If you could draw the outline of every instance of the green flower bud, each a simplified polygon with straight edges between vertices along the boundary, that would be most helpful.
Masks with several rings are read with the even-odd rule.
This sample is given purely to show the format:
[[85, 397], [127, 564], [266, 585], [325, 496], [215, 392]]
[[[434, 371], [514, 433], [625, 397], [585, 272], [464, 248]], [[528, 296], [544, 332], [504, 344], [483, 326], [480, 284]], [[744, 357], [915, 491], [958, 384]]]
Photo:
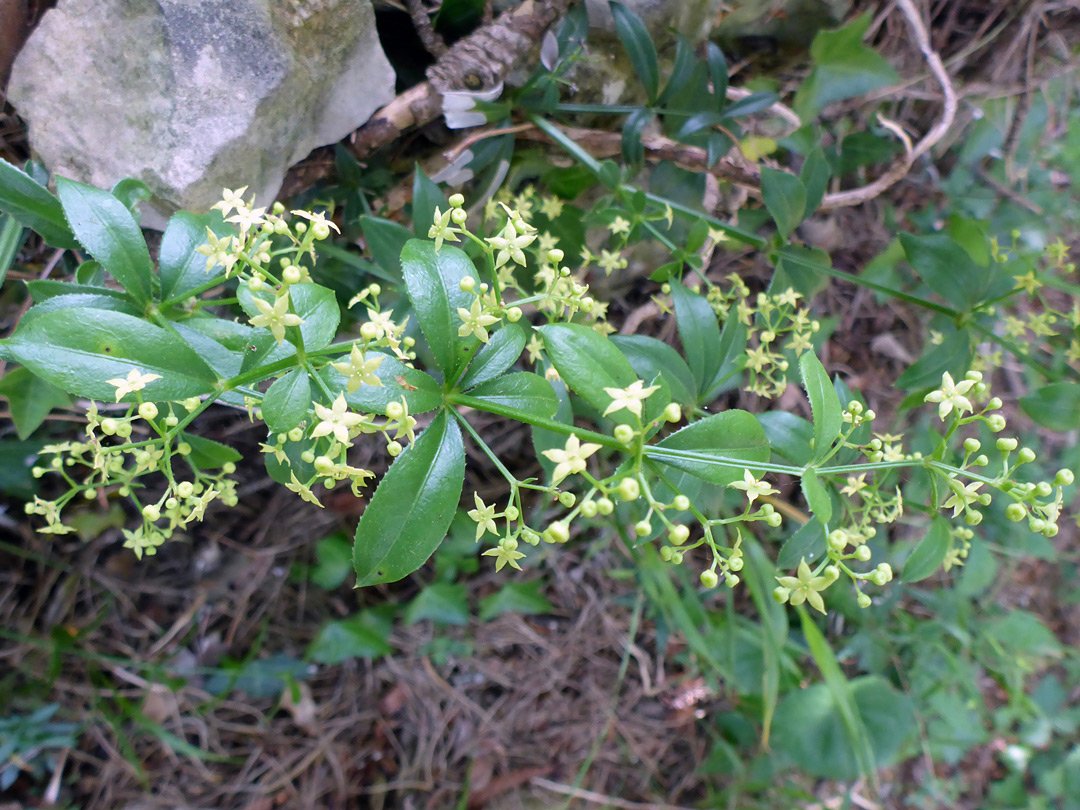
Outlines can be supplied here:
[[152, 402], [144, 402], [139, 407], [138, 412], [141, 417], [146, 420], [150, 420], [155, 419], [158, 415], [158, 407]]
[[664, 419], [669, 422], [674, 423], [681, 420], [682, 416], [681, 406], [675, 402], [671, 402], [665, 408], [663, 414]]
[[453, 210], [451, 213], [451, 220], [457, 225], [462, 225], [466, 222], [468, 215], [465, 210], [459, 208]]
[[635, 437], [635, 431], [630, 425], [620, 424], [614, 428], [613, 434], [616, 440], [625, 445], [628, 445], [632, 443]]
[[647, 520], [640, 520], [634, 526], [634, 532], [639, 537], [647, 537], [652, 531], [651, 523]]
[[728, 588], [733, 588], [737, 586], [741, 581], [739, 577], [735, 575], [731, 574], [725, 574], [725, 583]]
[[741, 571], [744, 566], [744, 561], [742, 557], [734, 557], [729, 560], [728, 566], [731, 571]]
[[304, 462], [309, 464], [314, 463], [316, 456], [315, 452], [309, 449], [304, 451], [301, 455], [301, 460]]
[[328, 472], [335, 466], [333, 460], [326, 456], [319, 456], [314, 459], [314, 466], [316, 471], [321, 474], [324, 474]]
[[1002, 400], [998, 397], [995, 396], [988, 401], [986, 408], [989, 410], [996, 410], [1001, 408], [1003, 404]]
[[505, 518], [509, 521], [516, 521], [520, 514], [519, 510], [516, 506], [512, 505], [508, 505], [504, 512]]
[[824, 576], [834, 582], [839, 579], [841, 573], [839, 567], [834, 565], [830, 565], [825, 568], [823, 574]]
[[590, 501], [583, 502], [580, 509], [582, 515], [587, 518], [592, 518], [597, 514], [598, 508], [595, 501], [589, 500]]
[[1054, 483], [1057, 486], [1071, 486], [1074, 482], [1074, 473], [1068, 469], [1061, 469], [1055, 474]]
[[790, 594], [789, 589], [779, 586], [774, 589], [772, 593], [774, 601], [780, 604], [784, 604], [788, 602]]
[[157, 521], [160, 517], [160, 510], [158, 506], [152, 504], [145, 506], [142, 510], [142, 514], [145, 519], [151, 522]]
[[1036, 533], [1040, 533], [1045, 529], [1047, 524], [1045, 520], [1033, 516], [1029, 522], [1029, 527], [1032, 532]]
[[523, 312], [520, 308], [515, 306], [508, 309], [506, 314], [507, 320], [511, 323], [516, 323], [520, 321], [523, 316]]
[[964, 520], [966, 524], [971, 526], [978, 525], [982, 522], [983, 518], [982, 512], [969, 508], [964, 512]]
[[670, 546], [663, 546], [660, 550], [660, 556], [662, 560], [666, 562], [670, 562], [672, 558], [674, 551]]
[[[185, 442], [182, 442], [177, 445], [177, 453], [182, 456], [187, 456], [191, 454], [192, 449], [189, 443]], [[235, 465], [233, 465], [233, 466], [235, 470]]]
[[872, 600], [870, 596], [864, 593], [859, 593], [857, 599], [857, 603], [859, 607], [864, 609], [869, 608], [872, 604]]
[[[83, 498], [87, 500], [92, 500], [97, 497], [97, 488], [88, 488], [82, 491]], [[175, 504], [175, 499], [171, 499]]]
[[1050, 538], [1054, 537], [1058, 534], [1059, 528], [1057, 524], [1051, 522], [1047, 522], [1047, 525], [1043, 528], [1042, 534], [1046, 537]]
[[1016, 449], [1018, 445], [1016, 438], [1001, 438], [996, 441], [996, 446], [999, 451], [1006, 452], [1010, 452]]
[[629, 502], [636, 500], [640, 497], [640, 485], [636, 479], [629, 477], [625, 477], [619, 483], [617, 489], [617, 493], [621, 500]]
[[669, 532], [669, 542], [675, 546], [680, 546], [688, 541], [690, 534], [690, 528], [684, 525], [674, 525]]
[[464, 205], [465, 200], [464, 196], [460, 193], [455, 193], [449, 197], [448, 201], [450, 205], [454, 208], [460, 208]]
[[861, 562], [866, 562], [870, 560], [872, 556], [871, 549], [865, 545], [861, 545], [855, 549], [854, 553], [855, 559]]
[[564, 491], [559, 494], [558, 499], [561, 505], [566, 508], [572, 508], [576, 502], [576, 497], [573, 492]]
[[596, 502], [597, 512], [602, 516], [607, 516], [612, 514], [614, 506], [611, 500], [605, 497], [600, 497]]
[[191, 482], [185, 481], [177, 485], [176, 492], [179, 497], [185, 499], [189, 498], [193, 494], [194, 486]]
[[981, 454], [971, 461], [974, 466], [986, 466], [990, 463], [988, 457], [984, 454]]
[[235, 474], [236, 468], [235, 463], [231, 462], [227, 462], [222, 466], [222, 471], [227, 475]]
[[776, 528], [781, 526], [783, 521], [782, 514], [774, 512], [767, 515], [765, 519], [766, 524], [771, 527]]
[[1005, 417], [1000, 414], [992, 414], [987, 419], [988, 426], [991, 431], [995, 433], [999, 432], [1006, 427], [1006, 422]]
[[387, 452], [392, 458], [400, 455], [403, 450], [402, 445], [397, 441], [390, 441], [386, 447]]
[[564, 253], [561, 249], [555, 248], [548, 251], [548, 260], [553, 263], [556, 264], [560, 263], [564, 258]]
[[175, 415], [171, 414], [165, 418], [164, 422], [167, 428], [171, 428], [175, 427], [179, 422], [178, 418]]
[[549, 525], [544, 534], [544, 538], [547, 542], [554, 543], [567, 543], [570, 537], [568, 525], [562, 521], [557, 521]]
[[108, 436], [114, 435], [117, 431], [118, 422], [112, 418], [104, 418], [100, 424], [102, 433]]
[[1018, 463], [1029, 463], [1035, 460], [1036, 454], [1029, 448], [1025, 447], [1020, 449], [1017, 457]]
[[464, 292], [472, 292], [476, 285], [476, 281], [472, 276], [466, 275], [460, 280], [459, 285], [460, 289]]
[[966, 438], [963, 444], [965, 452], [969, 454], [977, 452], [981, 447], [981, 443], [978, 439], [972, 438]]
[[289, 431], [287, 435], [288, 440], [294, 442], [300, 442], [304, 437], [304, 432], [302, 428], [297, 427]]
[[700, 583], [706, 588], [711, 589], [716, 587], [718, 583], [718, 576], [713, 570], [705, 570], [700, 575]]
[[681, 552], [673, 550], [671, 561], [672, 564], [677, 565], [681, 565], [683, 561], [683, 555]]
[[1053, 493], [1053, 488], [1051, 484], [1047, 482], [1040, 482], [1036, 484], [1035, 491], [1036, 495], [1042, 498], [1048, 497]]
[[291, 264], [282, 271], [282, 280], [287, 284], [292, 285], [300, 283], [303, 277], [303, 275], [300, 267]]
[[690, 509], [691, 505], [690, 499], [687, 496], [680, 494], [675, 497], [673, 503], [673, 508], [679, 511], [686, 511]]
[[837, 552], [841, 552], [847, 547], [847, 539], [845, 533], [839, 530], [833, 530], [828, 537], [828, 545], [831, 550]]

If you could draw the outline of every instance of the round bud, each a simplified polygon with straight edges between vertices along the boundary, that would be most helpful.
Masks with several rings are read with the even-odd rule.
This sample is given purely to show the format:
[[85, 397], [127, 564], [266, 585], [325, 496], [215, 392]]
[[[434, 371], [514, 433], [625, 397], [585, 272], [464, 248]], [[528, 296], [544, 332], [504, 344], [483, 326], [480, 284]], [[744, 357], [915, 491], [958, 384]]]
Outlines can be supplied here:
[[360, 332], [362, 338], [367, 341], [375, 341], [379, 336], [379, 328], [375, 323], [368, 321], [361, 325]]
[[179, 497], [185, 499], [190, 498], [194, 491], [194, 486], [191, 482], [185, 481], [177, 485], [176, 493]]
[[1075, 479], [1074, 473], [1068, 469], [1060, 469], [1056, 474], [1053, 483], [1057, 486], [1069, 486], [1073, 484]]
[[676, 496], [673, 502], [673, 507], [677, 510], [682, 511], [686, 511], [690, 509], [691, 505], [690, 499], [686, 496], [681, 494]]
[[992, 414], [987, 419], [988, 426], [992, 432], [998, 433], [1006, 427], [1006, 422], [1005, 417], [1000, 414]]
[[829, 548], [833, 551], [837, 552], [841, 552], [847, 547], [847, 538], [843, 531], [837, 530], [833, 530], [829, 535], [827, 540]]
[[283, 270], [282, 278], [285, 283], [290, 285], [297, 284], [301, 281], [302, 277], [301, 269], [297, 266], [291, 264]]
[[1015, 438], [1001, 438], [996, 441], [996, 446], [999, 451], [1008, 452], [1015, 450], [1019, 444]]
[[252, 277], [247, 281], [247, 286], [250, 292], [255, 293], [261, 291], [265, 286], [263, 277], [260, 274]]
[[472, 276], [466, 275], [459, 282], [459, 288], [464, 292], [471, 292], [475, 289], [476, 281]]
[[561, 505], [566, 508], [572, 508], [576, 502], [576, 497], [574, 493], [566, 491], [559, 493], [558, 499]]
[[294, 229], [298, 234], [302, 234], [306, 232], [308, 227], [306, 223], [301, 221], [302, 222], [295, 222]]
[[566, 543], [569, 539], [569, 529], [566, 523], [561, 521], [556, 521], [550, 525], [544, 533], [544, 538], [547, 542], [558, 543]]
[[548, 258], [552, 263], [557, 264], [562, 261], [565, 255], [563, 251], [557, 248], [555, 248], [548, 251]]
[[986, 407], [990, 410], [996, 410], [1001, 408], [1003, 404], [1002, 400], [998, 397], [995, 396], [989, 400]]
[[1047, 482], [1040, 482], [1036, 484], [1035, 491], [1036, 495], [1043, 498], [1049, 497], [1053, 493], [1053, 488], [1051, 484]]
[[963, 444], [965, 452], [969, 454], [977, 452], [981, 447], [981, 443], [978, 439], [972, 438], [966, 438]]
[[328, 223], [324, 222], [316, 222], [312, 228], [312, 232], [316, 240], [324, 240], [330, 236], [330, 227]]
[[522, 539], [527, 543], [533, 546], [539, 545], [540, 539], [540, 535], [530, 529], [524, 529], [521, 534]]
[[287, 435], [288, 440], [292, 442], [300, 442], [304, 437], [304, 432], [302, 428], [297, 427], [290, 430]]
[[988, 457], [984, 454], [981, 454], [971, 461], [974, 466], [986, 466], [990, 463]]
[[681, 406], [677, 403], [673, 402], [666, 406], [663, 412], [663, 416], [666, 421], [674, 423], [680, 421], [682, 416]]
[[178, 418], [175, 415], [171, 414], [164, 419], [166, 427], [171, 428], [176, 426], [179, 422]]
[[742, 570], [744, 566], [744, 560], [741, 556], [737, 556], [731, 558], [728, 563], [729, 570], [737, 572]]
[[504, 512], [505, 518], [509, 521], [514, 521], [518, 518], [520, 513], [518, 508], [513, 505], [508, 505]]
[[854, 552], [855, 559], [861, 562], [866, 562], [870, 560], [872, 555], [871, 549], [867, 545], [863, 545], [856, 548]]
[[876, 570], [882, 574], [886, 583], [893, 579], [893, 572], [890, 565], [887, 563], [880, 563]]
[[523, 316], [523, 312], [520, 308], [515, 306], [508, 309], [506, 314], [507, 320], [511, 323], [516, 323], [520, 321]]
[[112, 418], [106, 418], [101, 421], [101, 430], [106, 435], [114, 435], [117, 431], [118, 422]]
[[590, 500], [585, 502], [581, 506], [580, 511], [583, 516], [587, 518], [595, 517], [598, 511], [597, 505], [595, 501]]
[[157, 521], [160, 517], [160, 509], [155, 505], [147, 505], [142, 510], [142, 514], [145, 519], [151, 522]]
[[82, 491], [83, 498], [87, 500], [92, 500], [97, 497], [97, 492], [96, 488], [88, 488]]
[[405, 414], [405, 409], [402, 403], [397, 401], [392, 401], [386, 405], [386, 416], [395, 420], [401, 419]]
[[677, 525], [672, 527], [669, 533], [669, 542], [675, 546], [681, 546], [689, 539], [690, 531], [688, 527], [684, 525]]
[[369, 294], [376, 297], [382, 293], [381, 286], [377, 283], [373, 283], [368, 286], [368, 290]]
[[330, 471], [335, 465], [332, 459], [324, 455], [320, 455], [313, 460], [314, 467], [317, 472], [321, 474], [324, 474]]
[[682, 552], [673, 550], [671, 561], [673, 565], [681, 565], [684, 558]]
[[1018, 463], [1029, 463], [1035, 460], [1036, 455], [1030, 448], [1025, 447], [1020, 449], [1018, 456]]
[[617, 488], [617, 493], [620, 499], [627, 502], [637, 500], [640, 496], [640, 486], [637, 480], [633, 478], [627, 477], [621, 480]]
[[466, 222], [468, 215], [464, 209], [454, 209], [451, 214], [451, 220], [457, 225], [462, 225]]
[[[666, 562], [670, 562], [675, 551], [669, 546], [662, 546], [659, 553], [662, 560]], [[28, 506], [33, 507], [29, 503]]]
[[152, 402], [145, 402], [140, 405], [138, 411], [139, 415], [144, 419], [149, 420], [155, 419], [158, 414], [158, 407]]
[[1009, 521], [1014, 522], [1018, 522], [1022, 520], [1027, 516], [1027, 512], [1023, 505], [1016, 503], [1011, 503], [1006, 509], [1006, 516]]
[[387, 444], [386, 451], [392, 457], [397, 457], [403, 450], [402, 445], [397, 441], [392, 441]]
[[629, 445], [635, 439], [635, 430], [630, 426], [625, 424], [621, 424], [616, 426], [613, 432], [614, 437], [620, 442], [625, 445]]
[[337, 481], [331, 478], [326, 478], [322, 480], [322, 484], [325, 489], [330, 490], [334, 489], [337, 485]]
[[32, 469], [32, 475], [35, 479], [39, 479], [45, 474], [46, 470], [43, 468], [35, 465]]
[[700, 575], [700, 583], [706, 588], [710, 589], [715, 588], [718, 584], [718, 576], [713, 570], [705, 570]]
[[765, 519], [766, 524], [771, 527], [776, 528], [782, 525], [783, 519], [781, 514], [774, 512], [775, 513], [768, 514]]
[[839, 567], [835, 565], [830, 565], [825, 568], [823, 573], [826, 578], [834, 582], [839, 579], [841, 573]]
[[[236, 472], [236, 467], [235, 463], [231, 462], [227, 462], [222, 466], [222, 470], [226, 475], [230, 475]], [[190, 453], [190, 447], [189, 450]]]
[[171, 510], [175, 509], [178, 505], [178, 501], [175, 497], [170, 497], [165, 500], [164, 505], [167, 510]]
[[454, 208], [459, 208], [463, 206], [465, 200], [464, 196], [460, 193], [455, 193], [449, 197], [448, 203]]
[[1047, 526], [1043, 529], [1042, 534], [1046, 537], [1051, 538], [1055, 537], [1058, 533], [1059, 529], [1057, 524], [1052, 522], [1047, 522]]
[[868, 409], [863, 415], [864, 421], [873, 421], [876, 417], [876, 413], [873, 409]]
[[772, 593], [774, 601], [780, 604], [784, 604], [788, 602], [790, 594], [790, 589], [779, 586], [774, 589]]
[[602, 516], [608, 516], [612, 514], [614, 506], [611, 500], [605, 497], [602, 497], [596, 500], [596, 506], [598, 514]]
[[872, 600], [870, 596], [864, 593], [859, 593], [857, 599], [857, 603], [859, 607], [864, 609], [869, 608], [872, 604]]
[[641, 537], [646, 537], [651, 534], [652, 530], [651, 523], [647, 520], [640, 520], [634, 526], [634, 531], [636, 536]]
[[981, 512], [969, 508], [964, 515], [964, 520], [966, 524], [971, 526], [978, 525], [982, 522], [983, 516]]

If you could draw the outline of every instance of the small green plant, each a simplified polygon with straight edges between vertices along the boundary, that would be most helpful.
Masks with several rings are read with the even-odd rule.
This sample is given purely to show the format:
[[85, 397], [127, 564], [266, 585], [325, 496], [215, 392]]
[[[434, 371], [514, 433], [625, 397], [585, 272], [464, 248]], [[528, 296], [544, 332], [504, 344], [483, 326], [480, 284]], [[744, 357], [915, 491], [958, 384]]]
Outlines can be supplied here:
[[22, 773], [36, 780], [47, 778], [56, 769], [56, 754], [59, 750], [75, 747], [78, 727], [76, 723], [57, 722], [52, 719], [59, 708], [59, 704], [48, 704], [26, 715], [13, 715], [0, 719], [0, 791], [4, 791], [11, 787]]

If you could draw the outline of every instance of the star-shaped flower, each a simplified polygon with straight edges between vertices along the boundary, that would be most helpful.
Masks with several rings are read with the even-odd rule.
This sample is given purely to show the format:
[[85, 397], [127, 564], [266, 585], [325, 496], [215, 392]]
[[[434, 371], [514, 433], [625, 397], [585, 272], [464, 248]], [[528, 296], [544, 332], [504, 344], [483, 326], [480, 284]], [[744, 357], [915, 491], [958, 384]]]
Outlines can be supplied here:
[[155, 380], [161, 379], [161, 375], [153, 374], [144, 374], [133, 368], [128, 374], [126, 378], [115, 378], [106, 381], [107, 383], [116, 387], [116, 402], [120, 402], [125, 395], [144, 389], [146, 384]]
[[358, 389], [363, 385], [382, 386], [381, 380], [375, 373], [384, 359], [384, 355], [376, 354], [370, 359], [366, 359], [365, 353], [354, 344], [350, 353], [350, 358], [348, 362], [331, 363], [332, 366], [347, 378], [347, 391], [351, 393]]
[[254, 326], [269, 329], [279, 345], [283, 342], [286, 328], [302, 325], [304, 321], [297, 315], [288, 312], [289, 304], [289, 296], [287, 292], [277, 297], [273, 306], [259, 297], [252, 298], [261, 315], [250, 318], [249, 323]]
[[474, 333], [482, 343], [487, 343], [489, 339], [486, 327], [499, 322], [499, 318], [489, 314], [484, 314], [480, 298], [476, 298], [473, 302], [471, 309], [458, 308], [457, 312], [463, 322], [458, 331], [459, 337], [466, 337]]
[[322, 508], [323, 506], [312, 492], [309, 487], [301, 483], [297, 478], [295, 473], [291, 473], [291, 479], [290, 483], [286, 484], [286, 488], [300, 495], [303, 500]]
[[318, 403], [314, 403], [314, 408], [319, 421], [311, 434], [315, 438], [331, 435], [342, 445], [348, 445], [350, 429], [363, 423], [365, 416], [348, 411], [348, 404], [343, 393], [340, 393], [330, 408]]
[[768, 495], [777, 494], [780, 492], [766, 482], [755, 478], [749, 469], [744, 469], [743, 482], [735, 482], [729, 485], [733, 488], [746, 491], [748, 499], [748, 508], [757, 498]]
[[973, 411], [973, 406], [969, 399], [965, 396], [976, 382], [967, 378], [959, 383], [954, 383], [953, 379], [949, 373], [945, 372], [942, 377], [942, 382], [939, 389], [931, 392], [925, 396], [924, 401], [938, 404], [939, 417], [943, 422], [946, 417], [954, 408], [960, 413]]
[[971, 504], [980, 500], [980, 496], [977, 490], [983, 486], [982, 482], [972, 482], [965, 485], [950, 478], [948, 484], [952, 492], [951, 497], [944, 502], [942, 509], [953, 508], [952, 517], [956, 517]]
[[567, 476], [580, 473], [586, 469], [586, 459], [600, 449], [601, 445], [594, 443], [588, 443], [582, 444], [576, 435], [570, 435], [567, 440], [563, 450], [553, 449], [543, 451], [543, 455], [551, 461], [555, 462], [556, 466], [553, 472], [553, 485], [557, 486]]
[[487, 531], [497, 535], [498, 531], [494, 518], [496, 510], [495, 505], [486, 505], [477, 493], [474, 493], [474, 500], [476, 508], [468, 512], [468, 517], [477, 523], [476, 535], [475, 540], [478, 542]]
[[495, 268], [497, 269], [512, 259], [515, 263], [524, 267], [527, 264], [523, 249], [531, 244], [536, 238], [535, 230], [519, 219], [508, 221], [498, 236], [487, 238], [488, 244], [497, 250], [495, 258]]
[[813, 577], [805, 558], [800, 563], [797, 572], [797, 577], [777, 577], [777, 580], [782, 587], [789, 590], [789, 603], [794, 606], [800, 605], [805, 601], [821, 613], [826, 613], [824, 603], [820, 593], [829, 587], [834, 580], [824, 576]]
[[642, 402], [659, 389], [659, 385], [646, 388], [641, 380], [637, 380], [626, 388], [604, 388], [605, 393], [612, 397], [612, 401], [603, 413], [603, 416], [625, 409], [640, 418], [642, 411]]
[[517, 570], [522, 570], [516, 561], [527, 556], [521, 552], [517, 551], [517, 541], [509, 538], [502, 539], [497, 547], [485, 551], [482, 556], [492, 556], [496, 558], [496, 572], [500, 571], [503, 566], [508, 565]]

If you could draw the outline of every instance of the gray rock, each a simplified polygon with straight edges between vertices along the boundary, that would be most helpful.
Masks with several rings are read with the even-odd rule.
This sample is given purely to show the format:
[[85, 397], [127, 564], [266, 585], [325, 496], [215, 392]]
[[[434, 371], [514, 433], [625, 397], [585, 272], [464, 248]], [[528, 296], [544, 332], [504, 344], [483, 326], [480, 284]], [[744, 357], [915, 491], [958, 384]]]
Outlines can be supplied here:
[[222, 188], [249, 186], [262, 204], [274, 199], [288, 166], [305, 157], [313, 148], [340, 140], [395, 96], [395, 77], [378, 41], [370, 0], [62, 0], [45, 16], [14, 63], [8, 97], [27, 122], [32, 150], [55, 173], [106, 188], [125, 177], [139, 178], [154, 192], [153, 210], [144, 215], [145, 225], [158, 228], [175, 209], [206, 210], [220, 198]]

